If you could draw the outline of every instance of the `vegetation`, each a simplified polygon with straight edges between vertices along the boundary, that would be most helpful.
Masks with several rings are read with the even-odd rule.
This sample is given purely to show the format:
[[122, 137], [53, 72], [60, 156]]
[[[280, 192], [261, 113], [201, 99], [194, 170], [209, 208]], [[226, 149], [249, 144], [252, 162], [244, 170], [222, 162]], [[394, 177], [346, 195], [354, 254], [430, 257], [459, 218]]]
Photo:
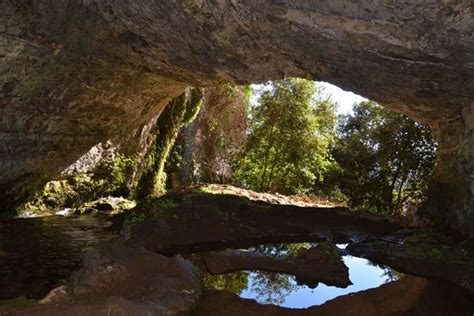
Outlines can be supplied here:
[[232, 163], [245, 144], [247, 103], [251, 90], [249, 86], [245, 87], [224, 84], [206, 90], [206, 99], [196, 120], [181, 132], [178, 140], [166, 164], [166, 171], [168, 175], [168, 187], [175, 188], [179, 186], [197, 182], [216, 183], [226, 183], [233, 173]]
[[260, 271], [254, 272], [251, 276], [251, 280], [253, 287], [253, 291], [255, 292], [257, 301], [267, 304], [283, 304], [288, 296], [298, 288], [298, 286], [293, 276], [282, 274]]
[[301, 79], [289, 78], [268, 84], [268, 88], [261, 96], [258, 104], [251, 106], [248, 113], [249, 117], [248, 137], [245, 149], [239, 158], [234, 178], [235, 184], [258, 191], [278, 192], [284, 194], [300, 194], [310, 192], [323, 183], [324, 175], [332, 163], [327, 149], [334, 137], [334, 126], [336, 121], [335, 106], [329, 99], [318, 98], [318, 89], [313, 82]]
[[348, 197], [350, 206], [354, 208], [368, 210], [374, 212], [387, 212], [400, 215], [409, 203], [418, 204], [423, 200], [426, 187], [435, 163], [435, 156], [436, 144], [431, 137], [430, 129], [409, 119], [405, 116], [387, 110], [370, 101], [366, 101], [355, 105], [353, 109], [354, 114], [344, 116], [339, 119], [338, 128], [338, 139], [331, 151], [340, 168], [336, 182], [341, 191]]
[[335, 113], [336, 105], [322, 95], [323, 90], [311, 81], [290, 78], [267, 84], [257, 103], [250, 106], [248, 116], [248, 136], [246, 146], [236, 162], [236, 168], [233, 180], [235, 185], [262, 192], [289, 194], [303, 194], [324, 195], [339, 201], [347, 201], [352, 208], [372, 212], [382, 212], [397, 215], [404, 213], [411, 204], [417, 205], [423, 201], [428, 181], [435, 163], [436, 144], [432, 138], [429, 128], [413, 121], [402, 115], [389, 111], [370, 101], [365, 101], [354, 105], [353, 114], [337, 117]]
[[136, 212], [131, 212], [127, 214], [124, 220], [123, 226], [126, 227], [133, 226], [137, 224], [141, 223], [145, 221], [145, 215], [144, 213]]
[[[127, 180], [139, 163], [135, 156], [126, 156], [116, 152], [112, 157], [105, 159], [93, 170], [87, 173], [80, 173], [66, 178], [62, 180], [55, 180], [47, 182], [31, 201], [22, 206], [18, 209], [18, 213], [31, 212], [35, 213], [39, 215], [45, 214], [49, 211], [61, 208], [77, 208], [82, 207], [87, 208], [92, 207], [97, 200], [111, 196], [128, 196], [129, 190]], [[129, 208], [126, 204], [123, 208]]]

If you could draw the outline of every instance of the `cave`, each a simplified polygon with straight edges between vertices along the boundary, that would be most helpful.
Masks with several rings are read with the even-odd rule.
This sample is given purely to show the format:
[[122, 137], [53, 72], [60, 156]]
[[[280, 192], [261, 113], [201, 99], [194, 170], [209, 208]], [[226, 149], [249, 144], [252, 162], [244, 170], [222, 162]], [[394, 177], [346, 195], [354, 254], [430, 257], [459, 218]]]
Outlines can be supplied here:
[[[143, 151], [148, 145], [148, 135], [167, 105], [190, 87], [214, 87], [221, 83], [248, 84], [290, 77], [296, 77], [328, 82], [371, 99], [430, 127], [439, 146], [436, 170], [423, 210], [426, 215], [467, 236], [474, 237], [474, 185], [472, 181], [474, 150], [474, 6], [470, 0], [390, 1], [323, 0], [319, 1], [256, 0], [114, 1], [90, 0], [84, 1], [6, 0], [0, 3], [0, 212], [7, 212], [24, 202], [50, 179], [56, 178], [98, 144], [112, 143], [124, 153]], [[142, 260], [155, 265], [174, 265], [152, 255], [150, 241], [146, 238], [128, 252], [141, 255]], [[116, 292], [108, 304], [123, 304], [145, 312], [145, 307], [121, 301]], [[173, 271], [183, 270], [189, 282], [195, 282], [188, 267], [179, 263]], [[92, 302], [79, 311], [87, 312], [99, 307]], [[59, 313], [52, 306], [46, 313]], [[102, 280], [89, 281], [99, 287]], [[234, 304], [233, 298], [222, 298]], [[91, 262], [98, 258], [87, 258]]]

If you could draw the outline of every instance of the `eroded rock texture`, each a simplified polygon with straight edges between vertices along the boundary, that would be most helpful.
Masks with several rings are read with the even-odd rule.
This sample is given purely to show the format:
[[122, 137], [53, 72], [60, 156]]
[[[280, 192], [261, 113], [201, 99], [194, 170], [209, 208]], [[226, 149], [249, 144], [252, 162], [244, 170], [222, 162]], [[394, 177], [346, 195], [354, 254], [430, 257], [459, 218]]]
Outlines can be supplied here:
[[194, 121], [181, 132], [175, 150], [182, 158], [178, 167], [167, 171], [171, 174], [171, 184], [183, 185], [202, 182], [207, 183], [225, 183], [232, 175], [232, 161], [245, 145], [247, 128], [246, 106], [247, 102], [243, 87], [225, 84], [215, 87], [206, 89], [203, 105], [200, 112]]
[[125, 150], [133, 150], [142, 136], [143, 127], [158, 115], [163, 106], [190, 84], [208, 86], [224, 81], [243, 83], [294, 76], [328, 81], [365, 96], [432, 126], [441, 145], [436, 184], [432, 186], [433, 203], [428, 208], [437, 215], [442, 214], [454, 225], [470, 233], [474, 232], [474, 202], [471, 176], [474, 172], [473, 158], [474, 94], [474, 20], [472, 0], [389, 1], [307, 0], [244, 0], [128, 1], [82, 0], [51, 1], [43, 0], [18, 1], [6, 0], [0, 3], [0, 110], [0, 188], [3, 205], [9, 206], [30, 189], [33, 181], [56, 174], [73, 162], [95, 144], [112, 139], [118, 139]]

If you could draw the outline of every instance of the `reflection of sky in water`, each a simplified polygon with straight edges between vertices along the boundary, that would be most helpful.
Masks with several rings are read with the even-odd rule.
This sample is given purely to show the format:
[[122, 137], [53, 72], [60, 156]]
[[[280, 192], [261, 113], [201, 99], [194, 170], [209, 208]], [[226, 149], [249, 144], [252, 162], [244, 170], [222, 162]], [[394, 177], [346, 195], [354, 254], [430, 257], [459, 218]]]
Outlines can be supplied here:
[[[306, 286], [298, 286], [285, 295], [284, 303], [278, 305], [291, 308], [305, 308], [310, 306], [322, 304], [329, 300], [333, 299], [339, 296], [368, 289], [377, 287], [385, 283], [390, 279], [387, 275], [387, 270], [370, 264], [369, 260], [350, 256], [343, 257], [345, 263], [349, 268], [349, 277], [354, 284], [344, 289], [331, 286], [327, 286], [321, 283], [314, 290]], [[255, 299], [261, 303], [266, 303], [264, 298], [261, 298], [255, 290], [257, 286], [255, 283], [256, 279], [256, 273], [251, 273], [249, 280], [249, 287], [241, 293], [240, 297]], [[290, 282], [296, 284], [292, 277]]]

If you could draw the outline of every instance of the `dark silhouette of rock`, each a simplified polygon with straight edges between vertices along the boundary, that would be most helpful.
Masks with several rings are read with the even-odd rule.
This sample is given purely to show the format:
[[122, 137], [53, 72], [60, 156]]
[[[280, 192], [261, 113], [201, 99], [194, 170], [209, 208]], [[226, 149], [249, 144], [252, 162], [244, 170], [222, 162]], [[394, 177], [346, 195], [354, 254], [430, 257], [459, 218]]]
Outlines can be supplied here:
[[248, 198], [222, 194], [187, 193], [183, 192], [166, 195], [159, 199], [149, 201], [139, 206], [136, 211], [146, 214], [143, 221], [125, 229], [122, 234], [128, 239], [128, 244], [134, 247], [142, 247], [155, 252], [168, 255], [182, 253], [191, 253], [230, 248], [246, 248], [266, 243], [313, 242], [325, 241], [330, 238], [340, 243], [384, 236], [399, 230], [399, 226], [377, 216], [363, 216], [342, 207], [301, 207], [289, 205], [277, 205], [249, 200]]
[[319, 282], [326, 284], [345, 288], [353, 283], [349, 280], [349, 272], [347, 267], [343, 262], [340, 257], [334, 257], [333, 253], [329, 253], [317, 248], [302, 249], [295, 258], [281, 259], [269, 257], [257, 252], [231, 250], [218, 253], [207, 254], [202, 257], [208, 272], [212, 274], [221, 274], [245, 270], [256, 270], [294, 275], [298, 283], [303, 283], [311, 287], [316, 287]]
[[383, 240], [369, 241], [350, 244], [346, 249], [348, 253], [352, 255], [366, 258], [376, 263], [390, 266], [394, 269], [401, 272], [430, 278], [434, 278], [449, 281], [467, 289], [474, 294], [474, 264], [472, 248], [458, 240], [450, 239], [445, 236], [441, 238], [433, 234], [420, 238], [415, 233], [410, 236], [397, 236]]

